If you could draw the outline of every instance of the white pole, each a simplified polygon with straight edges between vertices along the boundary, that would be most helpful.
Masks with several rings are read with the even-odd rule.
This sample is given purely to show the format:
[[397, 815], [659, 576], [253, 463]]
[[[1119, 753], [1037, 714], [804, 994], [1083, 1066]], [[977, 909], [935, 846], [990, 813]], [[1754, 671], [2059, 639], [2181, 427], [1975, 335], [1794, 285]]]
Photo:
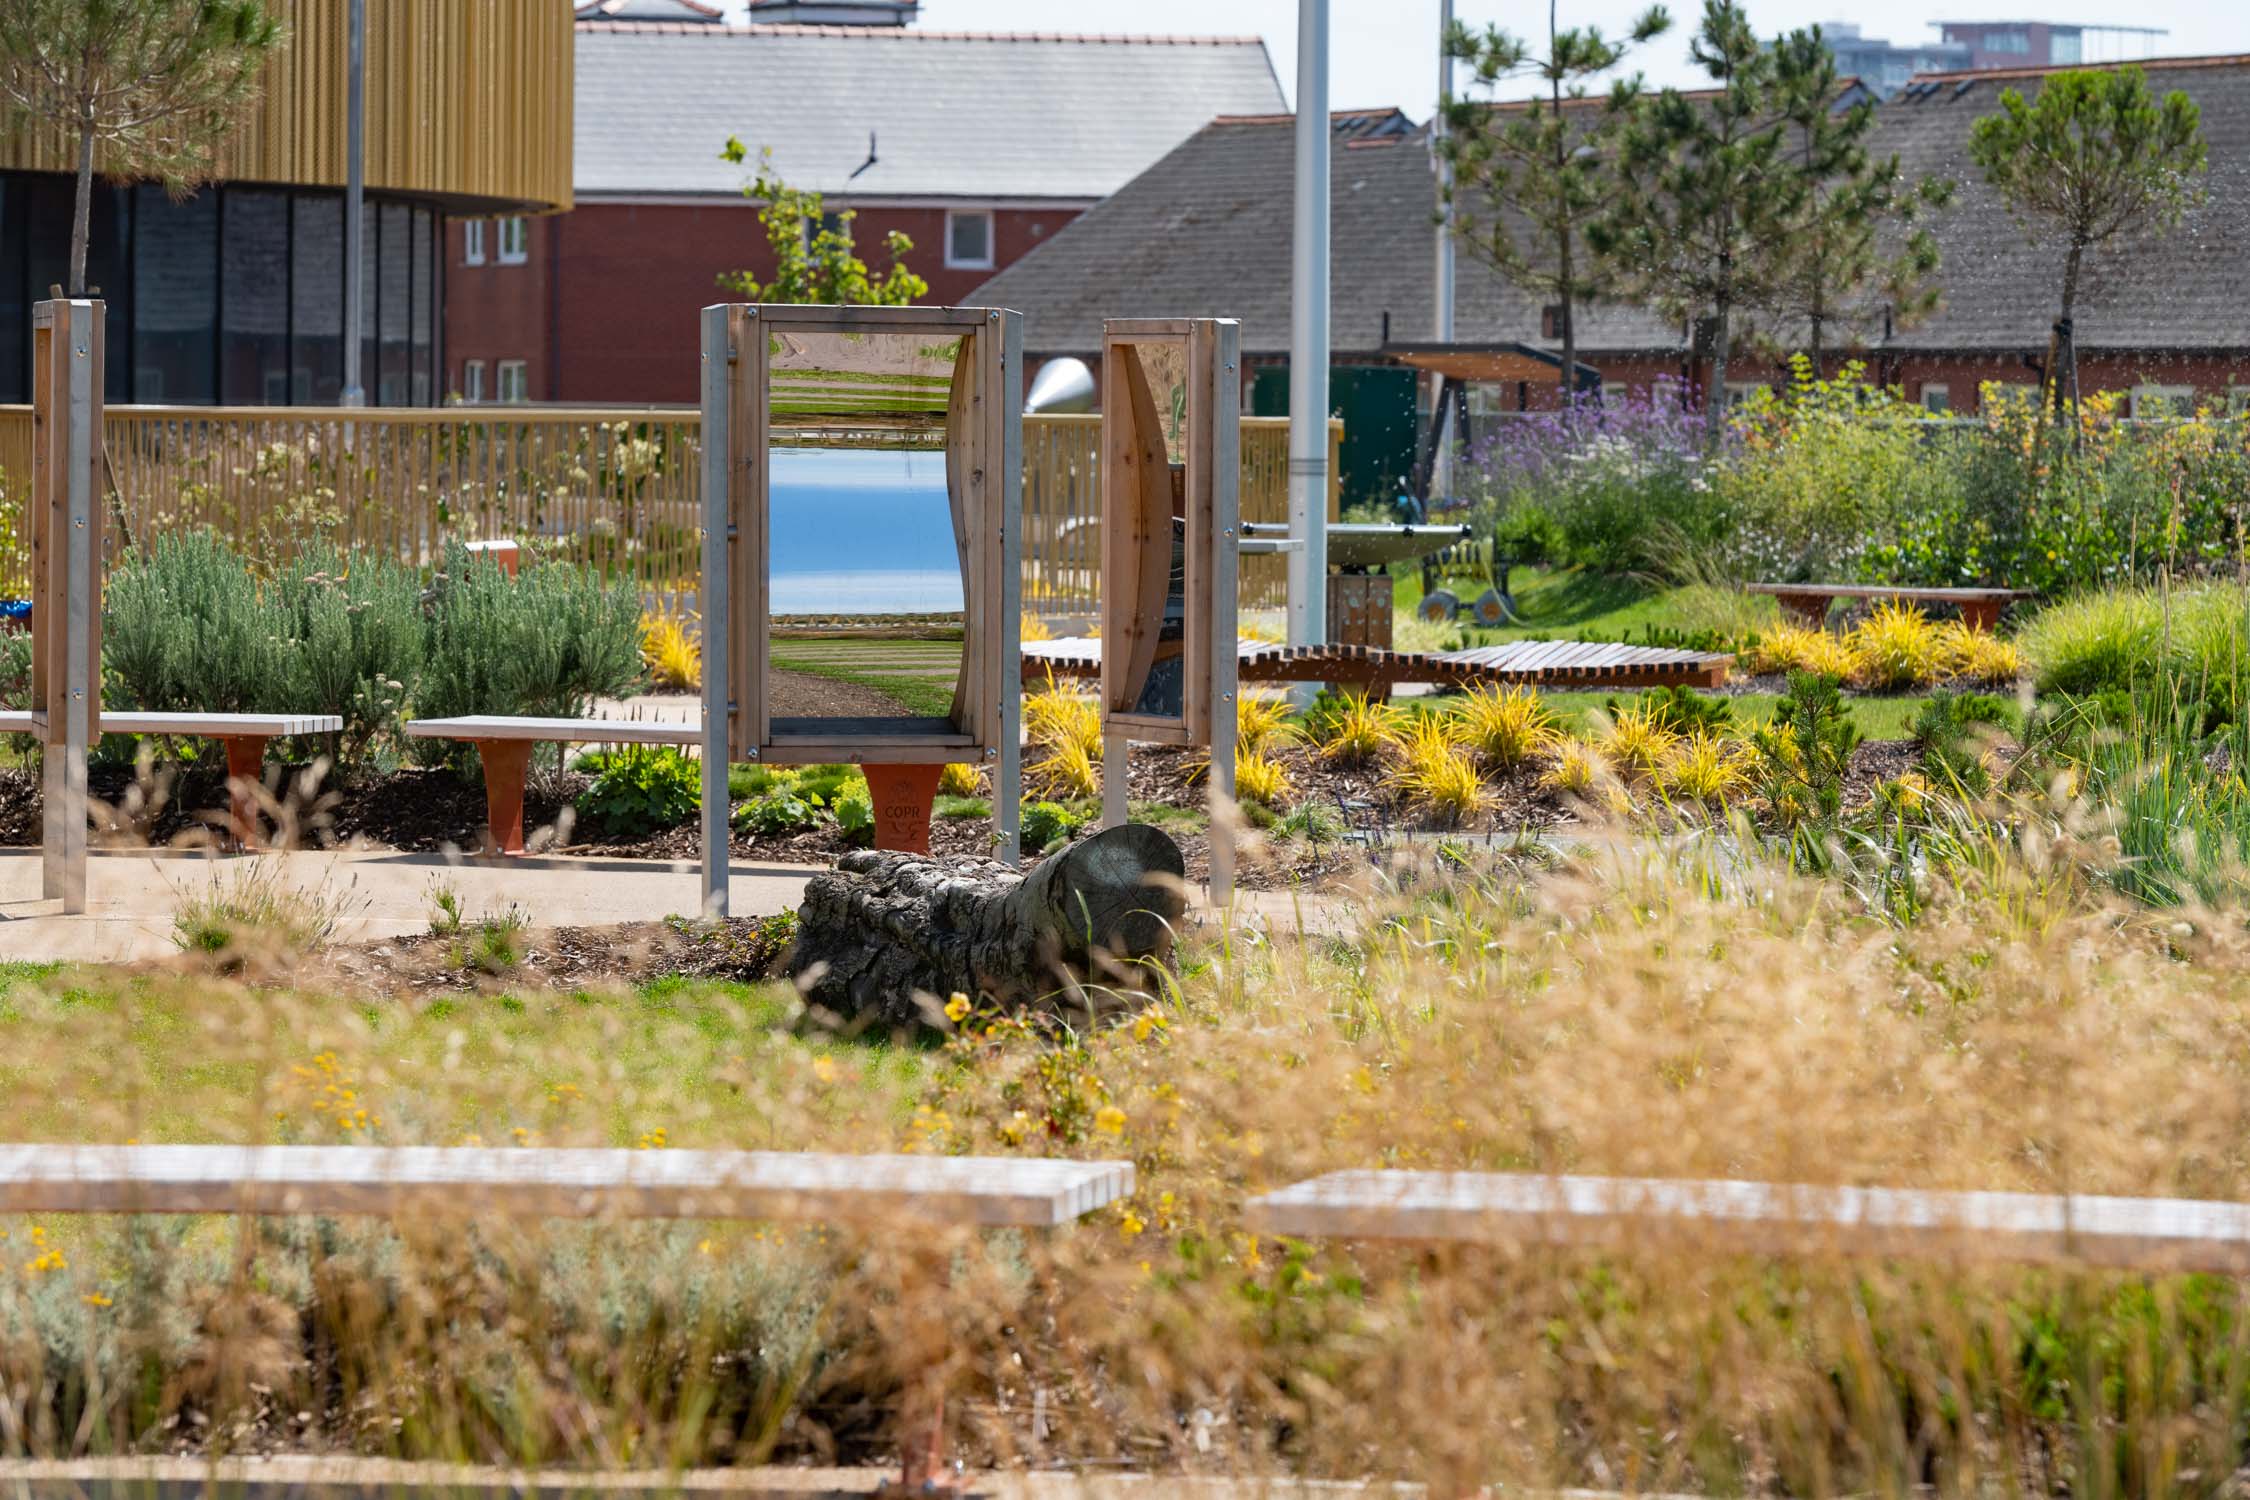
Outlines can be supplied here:
[[1289, 555], [1289, 642], [1294, 645], [1325, 644], [1328, 635], [1325, 613], [1328, 466], [1330, 137], [1328, 93], [1329, 35], [1327, 0], [1300, 0], [1296, 105], [1289, 428], [1289, 525], [1293, 547]]
[[[1433, 338], [1441, 344], [1450, 344], [1455, 336], [1455, 282], [1453, 213], [1449, 197], [1454, 174], [1443, 149], [1447, 134], [1444, 110], [1453, 88], [1453, 64], [1445, 45], [1453, 27], [1453, 0], [1440, 0], [1439, 65], [1439, 106], [1433, 120], [1431, 136], [1437, 200], [1436, 244], [1433, 307]], [[1432, 499], [1452, 494], [1453, 445], [1445, 426], [1446, 414], [1441, 412], [1433, 429], [1437, 436], [1430, 493]], [[1442, 382], [1435, 382], [1434, 402], [1444, 400]]]
[[365, 17], [364, 0], [350, 0], [348, 13], [346, 130], [347, 180], [344, 208], [344, 380], [339, 404], [345, 407], [363, 407], [366, 403], [362, 368], [364, 248], [364, 121]]

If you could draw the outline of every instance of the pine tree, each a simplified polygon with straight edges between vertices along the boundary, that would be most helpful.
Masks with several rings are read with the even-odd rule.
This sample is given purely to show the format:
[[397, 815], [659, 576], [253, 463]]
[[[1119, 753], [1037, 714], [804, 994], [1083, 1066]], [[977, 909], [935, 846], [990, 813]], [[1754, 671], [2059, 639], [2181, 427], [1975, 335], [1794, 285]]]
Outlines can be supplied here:
[[1545, 86], [1548, 97], [1505, 109], [1488, 101], [1445, 100], [1447, 128], [1442, 148], [1454, 171], [1455, 233], [1464, 247], [1520, 286], [1560, 306], [1561, 361], [1557, 379], [1567, 408], [1575, 395], [1577, 308], [1603, 291], [1605, 268], [1583, 243], [1587, 227], [1609, 196], [1613, 173], [1611, 148], [1623, 101], [1639, 93], [1638, 78], [1617, 86], [1606, 109], [1566, 109], [1566, 102], [1586, 99], [1588, 81], [1619, 66], [1631, 48], [1662, 34], [1671, 24], [1662, 6], [1652, 7], [1635, 21], [1626, 40], [1612, 41], [1595, 28], [1559, 28], [1555, 0], [1550, 0], [1547, 46], [1543, 55], [1532, 52], [1530, 43], [1494, 25], [1480, 34], [1457, 22], [1446, 43], [1449, 55], [1471, 66], [1473, 86], [1488, 91], [1509, 78], [1535, 77]]
[[[773, 166], [770, 150], [761, 153], [759, 171], [743, 192], [760, 202], [759, 217], [776, 262], [773, 276], [762, 284], [748, 269], [720, 275], [720, 287], [750, 302], [856, 305], [912, 305], [928, 293], [928, 284], [904, 265], [904, 256], [914, 248], [909, 236], [894, 230], [886, 236], [885, 247], [891, 262], [887, 272], [877, 278], [855, 252], [850, 228], [853, 212], [835, 214], [833, 224], [824, 213], [821, 193], [789, 187]], [[723, 160], [740, 164], [748, 154], [739, 140], [730, 136], [720, 154]]]
[[[2002, 92], [1999, 112], [1976, 121], [1969, 140], [1970, 156], [2034, 242], [2057, 236], [2065, 245], [2057, 339], [2068, 361], [2075, 363], [2074, 313], [2086, 256], [2130, 230], [2159, 234], [2175, 226], [2186, 208], [2200, 200], [2207, 156], [2198, 107], [2180, 90], [2155, 99], [2139, 67], [2057, 73], [2044, 80], [2034, 102], [2012, 88]], [[2045, 373], [2047, 409], [2058, 408], [2067, 389], [2075, 400], [2075, 371], [2051, 365]]]
[[1704, 398], [1707, 438], [1716, 443], [1724, 418], [1726, 376], [1738, 317], [1770, 298], [1778, 272], [1778, 248], [1803, 208], [1806, 178], [1785, 159], [1787, 109], [1774, 50], [1759, 43], [1738, 0], [1708, 0], [1690, 56], [1715, 85], [1708, 95], [1691, 99], [1673, 88], [1631, 101], [1619, 134], [1617, 187], [1611, 210], [1588, 227], [1590, 243], [1615, 263], [1625, 289], [1675, 317], [1708, 319], [1711, 372]]
[[179, 191], [200, 180], [242, 107], [257, 95], [262, 65], [284, 42], [286, 34], [264, 0], [0, 0], [0, 102], [40, 127], [68, 132], [75, 144], [77, 176], [69, 271], [70, 295], [84, 295], [93, 178], [97, 157], [111, 175], [158, 178]]
[[1875, 159], [1867, 148], [1876, 120], [1874, 103], [1864, 100], [1837, 110], [1841, 85], [1832, 53], [1816, 27], [1791, 33], [1773, 47], [1781, 111], [1787, 122], [1786, 160], [1800, 176], [1803, 196], [1798, 218], [1783, 239], [1767, 309], [1787, 326], [1804, 330], [1813, 376], [1823, 378], [1830, 332], [1841, 327], [1849, 337], [1881, 301], [1891, 308], [1896, 325], [1911, 326], [1939, 303], [1937, 241], [1917, 220], [1949, 202], [1954, 184], [1940, 177], [1908, 182], [1896, 155]]

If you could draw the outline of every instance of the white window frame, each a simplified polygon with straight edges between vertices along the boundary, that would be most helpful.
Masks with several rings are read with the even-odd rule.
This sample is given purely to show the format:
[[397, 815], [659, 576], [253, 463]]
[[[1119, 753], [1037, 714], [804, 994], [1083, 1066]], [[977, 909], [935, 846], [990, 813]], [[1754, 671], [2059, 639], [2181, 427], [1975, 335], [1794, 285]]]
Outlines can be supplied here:
[[2149, 417], [2155, 414], [2143, 410], [2143, 401], [2160, 400], [2166, 404], [2166, 415], [2178, 418], [2193, 418], [2200, 404], [2196, 387], [2185, 385], [2164, 385], [2144, 382], [2131, 388], [2131, 416], [2137, 419]]
[[1724, 387], [1725, 409], [1731, 410], [1750, 399], [1754, 394], [1772, 388], [1769, 381], [1739, 381], [1729, 380]]
[[524, 404], [528, 399], [528, 365], [525, 359], [500, 360], [497, 364], [495, 387], [495, 400], [502, 404]]
[[469, 219], [463, 223], [463, 264], [471, 266], [481, 266], [486, 262], [485, 221], [480, 219]]
[[[1925, 411], [1951, 414], [1953, 410], [1950, 382], [1924, 381], [1918, 387], [1918, 401]], [[1942, 405], [1932, 405], [1933, 396], [1942, 401]]]
[[2239, 417], [2250, 416], [2250, 385], [2233, 385], [2228, 388], [2226, 409], [2229, 417]]
[[497, 220], [497, 262], [503, 265], [520, 265], [527, 262], [529, 237], [527, 220], [522, 216], [508, 216]]
[[462, 371], [462, 398], [465, 404], [482, 404], [486, 399], [486, 361], [479, 359], [464, 360]]
[[[950, 210], [946, 211], [945, 230], [944, 263], [947, 269], [994, 269], [996, 260], [996, 225], [994, 212], [990, 210]], [[956, 256], [954, 232], [956, 221], [979, 220], [983, 223], [985, 236], [984, 254], [981, 259]]]

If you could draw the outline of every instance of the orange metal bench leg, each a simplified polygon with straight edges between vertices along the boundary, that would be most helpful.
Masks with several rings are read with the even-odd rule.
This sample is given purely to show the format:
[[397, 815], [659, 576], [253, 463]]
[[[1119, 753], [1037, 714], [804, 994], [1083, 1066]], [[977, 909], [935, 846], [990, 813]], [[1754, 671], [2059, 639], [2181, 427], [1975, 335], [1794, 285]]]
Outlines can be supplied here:
[[1996, 630], [2001, 609], [2000, 600], [1963, 600], [1960, 605], [1963, 622], [1969, 629], [1988, 633]]
[[925, 854], [930, 853], [930, 835], [935, 796], [943, 768], [935, 764], [866, 764], [862, 770], [868, 782], [875, 818], [875, 845], [878, 849]]
[[1833, 599], [1829, 594], [1808, 593], [1783, 593], [1775, 595], [1780, 611], [1813, 628], [1823, 628]]
[[224, 736], [221, 741], [225, 751], [230, 802], [230, 831], [239, 847], [258, 848], [260, 827], [257, 792], [262, 784], [262, 766], [267, 737], [259, 735]]
[[532, 742], [527, 740], [474, 740], [481, 759], [487, 792], [488, 824], [494, 844], [504, 854], [524, 853], [523, 806], [526, 778]]

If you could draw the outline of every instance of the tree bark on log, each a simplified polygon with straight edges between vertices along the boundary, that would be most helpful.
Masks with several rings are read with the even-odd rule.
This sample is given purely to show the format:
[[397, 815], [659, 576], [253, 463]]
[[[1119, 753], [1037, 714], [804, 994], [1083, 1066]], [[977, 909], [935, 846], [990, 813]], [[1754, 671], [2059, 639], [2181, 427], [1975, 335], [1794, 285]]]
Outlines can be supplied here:
[[1170, 836], [1148, 825], [1129, 824], [1102, 831], [1044, 860], [1026, 876], [988, 858], [943, 859], [891, 851], [856, 851], [808, 882], [785, 969], [809, 1002], [857, 1023], [924, 1024], [954, 991], [1013, 1008], [1047, 1001], [1062, 1009], [1110, 1008], [1097, 998], [1106, 987], [1132, 988], [1136, 963], [1166, 957], [1186, 903], [1184, 859]]

